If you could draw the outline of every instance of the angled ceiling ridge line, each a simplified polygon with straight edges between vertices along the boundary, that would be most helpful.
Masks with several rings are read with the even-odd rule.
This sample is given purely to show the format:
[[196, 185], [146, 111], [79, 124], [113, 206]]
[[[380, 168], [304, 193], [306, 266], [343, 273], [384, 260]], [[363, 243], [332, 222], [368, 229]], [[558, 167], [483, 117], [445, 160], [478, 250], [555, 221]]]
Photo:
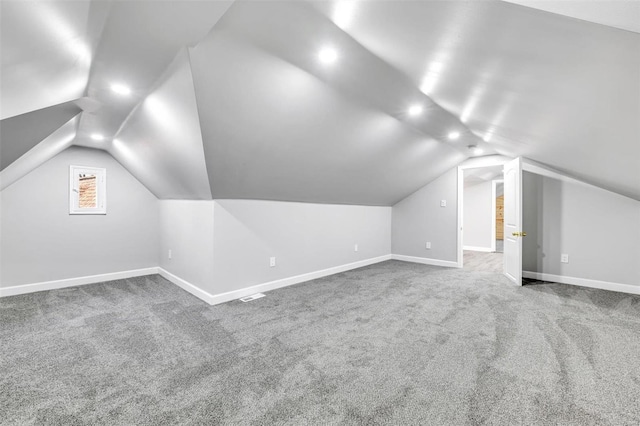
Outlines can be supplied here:
[[200, 111], [197, 92], [195, 84], [195, 78], [193, 72], [191, 57], [191, 48], [186, 48], [186, 57], [189, 75], [190, 77], [190, 84], [193, 91], [193, 98], [197, 121], [198, 129], [198, 134], [200, 135], [200, 139], [204, 164], [207, 177], [207, 182], [209, 189], [209, 193], [212, 200], [213, 198], [213, 190], [211, 186], [211, 176], [209, 172], [209, 168], [204, 150], [204, 136], [202, 132], [201, 120], [201, 116]]
[[[240, 41], [246, 45], [258, 49], [275, 59], [283, 62], [299, 70], [315, 80], [323, 84], [326, 88], [346, 102], [359, 107], [373, 108], [377, 112], [383, 114], [397, 122], [407, 129], [423, 137], [426, 137], [463, 154], [469, 157], [466, 147], [460, 147], [449, 143], [445, 140], [439, 139], [406, 121], [401, 120], [398, 116], [393, 114], [382, 108], [377, 104], [354, 92], [354, 96], [350, 96], [344, 91], [328, 82], [304, 67], [280, 56], [271, 49], [254, 44], [249, 38], [233, 34], [235, 42]], [[424, 108], [428, 110], [431, 109], [441, 110], [455, 118], [459, 121], [455, 115], [443, 108], [424, 93], [420, 92], [422, 96], [426, 98], [430, 101], [429, 105]], [[395, 70], [405, 78], [405, 75], [365, 48], [354, 39], [363, 49], [370, 53], [391, 68]], [[478, 136], [463, 124], [462, 126], [471, 134], [478, 138]], [[414, 87], [414, 83], [409, 83]]]
[[269, 202], [280, 203], [297, 204], [308, 205], [310, 204], [321, 205], [342, 206], [369, 207], [390, 208], [394, 205], [386, 204], [366, 204], [358, 203], [336, 202], [329, 202], [307, 201], [279, 198], [235, 198], [223, 197], [221, 198], [215, 198], [211, 200], [184, 200], [187, 201], [212, 201], [218, 203], [226, 201], [257, 202]]
[[0, 134], [0, 149], [3, 153], [0, 163], [0, 169], [4, 169], [17, 160], [33, 148], [49, 138], [81, 113], [82, 109], [76, 104], [79, 98], [47, 107], [2, 120]]
[[217, 21], [215, 21], [204, 35], [198, 40], [194, 40], [191, 44], [187, 44], [185, 47], [189, 49], [198, 46], [203, 41], [209, 37], [214, 30], [219, 25], [220, 21], [224, 19], [226, 15], [228, 15], [229, 11], [239, 0], [231, 0], [229, 5], [223, 14], [219, 17]]
[[[232, 0], [231, 4], [224, 13], [199, 40], [195, 41], [192, 46], [188, 44], [179, 48], [173, 58], [167, 66], [148, 89], [146, 94], [141, 99], [131, 110], [114, 135], [115, 140], [134, 114], [141, 106], [151, 93], [157, 90], [169, 75], [173, 67], [178, 60], [181, 53], [185, 50], [189, 64], [189, 70], [193, 81], [193, 75], [189, 50], [201, 43], [204, 39], [208, 37], [221, 20], [229, 11], [236, 1], [237, 0]], [[194, 88], [194, 95], [195, 93], [195, 86]]]
[[180, 47], [172, 60], [157, 78], [147, 91], [134, 106], [118, 128], [113, 137], [113, 139], [117, 139], [122, 130], [129, 122], [135, 113], [139, 110], [150, 95], [161, 87], [162, 84], [171, 76], [171, 72], [178, 61], [180, 55], [187, 47]]
[[[6, 120], [18, 117], [24, 115], [29, 114], [47, 109], [56, 107], [61, 106], [67, 104], [74, 103], [84, 98], [83, 96], [79, 97], [74, 96], [69, 99], [62, 102], [57, 103], [45, 106], [44, 107], [31, 110], [10, 116], [0, 119], [0, 123]], [[76, 104], [80, 109], [82, 108]], [[78, 112], [81, 113], [82, 111]]]
[[458, 165], [467, 159], [463, 159], [452, 165], [444, 168], [444, 170], [438, 174], [434, 176], [429, 180], [420, 186], [416, 189], [407, 194], [402, 196], [395, 201], [391, 203], [391, 207], [394, 207], [405, 200], [409, 198], [420, 191], [424, 188], [443, 176], [444, 175], [449, 172], [457, 169]]
[[[358, 104], [370, 107], [392, 118], [404, 127], [411, 129], [417, 133], [464, 154], [466, 157], [470, 157], [467, 147], [449, 143], [442, 135], [434, 136], [407, 121], [403, 121], [396, 115], [384, 108], [360, 95], [356, 92], [350, 92], [355, 95], [352, 99], [343, 93], [342, 86], [334, 86], [299, 63], [295, 63], [279, 54], [275, 49], [264, 44], [257, 43], [249, 36], [232, 32], [231, 36], [237, 41], [241, 41], [250, 47], [257, 48], [273, 57], [290, 65], [302, 71], [323, 84], [346, 101], [353, 104], [354, 99], [358, 99]], [[407, 74], [391, 64], [367, 48], [350, 34], [342, 29], [326, 16], [318, 13], [310, 6], [300, 2], [296, 7], [308, 7], [312, 13], [346, 37], [352, 43], [382, 64], [398, 76], [406, 86], [415, 89], [415, 92], [428, 101], [424, 107], [426, 110], [434, 109], [444, 113], [457, 122], [458, 127], [479, 140], [475, 142], [485, 142], [454, 114], [442, 106], [418, 88]]]
[[592, 189], [596, 189], [607, 192], [633, 200], [640, 203], [640, 200], [631, 196], [591, 182], [587, 181], [563, 171], [557, 169], [544, 163], [533, 160], [526, 157], [522, 157], [523, 163], [523, 170], [531, 173], [550, 178], [587, 187]]
[[[416, 86], [409, 75], [396, 67], [370, 50], [354, 37], [339, 26], [329, 18], [325, 16], [324, 19], [344, 34], [361, 48], [386, 66], [394, 70], [410, 86], [416, 88], [418, 93], [430, 102], [422, 108], [427, 111], [432, 110], [438, 110], [445, 113], [458, 122], [459, 127], [466, 129], [467, 132], [479, 139], [481, 138], [455, 114], [444, 107], [431, 96], [425, 93]], [[427, 134], [427, 136], [446, 145], [451, 146], [466, 154], [468, 153], [461, 147], [449, 144], [446, 140], [440, 140], [432, 136]], [[426, 134], [417, 127], [403, 121], [389, 113], [384, 112], [409, 127], [417, 129], [422, 134]]]
[[[121, 167], [147, 190], [151, 194], [158, 200], [162, 200], [161, 199], [156, 192], [151, 189], [146, 183], [130, 170], [128, 166], [120, 160], [119, 156], [115, 155], [111, 150], [111, 148], [102, 150], [114, 159]], [[89, 147], [83, 146], [79, 146], [80, 148], [95, 149]]]
[[[51, 159], [55, 157], [65, 150], [72, 146], [77, 134], [81, 112], [79, 112], [54, 131], [48, 136], [19, 157], [6, 167], [0, 171], [0, 192], [9, 187]], [[46, 141], [66, 126], [73, 121], [73, 133], [72, 137], [65, 141], [58, 149], [54, 150], [52, 155], [42, 159], [30, 165], [27, 163], [25, 169], [21, 171], [14, 169], [24, 163], [38, 151], [39, 147], [42, 148], [42, 143]], [[10, 177], [7, 179], [7, 174]]]
[[82, 115], [83, 111], [82, 111], [72, 118], [72, 120], [76, 119], [75, 123], [74, 124], [74, 136], [71, 142], [72, 143], [74, 142], [77, 137], [80, 125], [80, 116]]
[[152, 194], [156, 199], [161, 200], [160, 196], [142, 179], [135, 173], [130, 170], [128, 165], [121, 160], [119, 155], [114, 155], [114, 148], [113, 141], [117, 140], [120, 134], [126, 126], [130, 123], [134, 116], [142, 107], [147, 98], [163, 84], [170, 75], [170, 73], [180, 54], [184, 48], [180, 48], [172, 60], [149, 88], [148, 90], [135, 105], [120, 125], [114, 135], [110, 143], [104, 151], [105, 151], [113, 158], [132, 176]]
[[[92, 81], [92, 77], [94, 73], [95, 65], [95, 59], [94, 61], [95, 52], [99, 51], [100, 46], [103, 42], [103, 34], [109, 20], [111, 16], [111, 11], [113, 6], [113, 2], [102, 2], [107, 4], [107, 9], [104, 13], [104, 17], [101, 21], [101, 27], [98, 33], [95, 35], [96, 39], [92, 45], [94, 49], [91, 56], [91, 60], [89, 68], [87, 74], [87, 79], [83, 93], [83, 97], [88, 97], [89, 86], [90, 86]], [[96, 3], [92, 2], [89, 6], [89, 14], [90, 16], [93, 9], [97, 8]]]
[[473, 157], [463, 160], [455, 166], [463, 170], [470, 169], [489, 167], [493, 167], [503, 165], [508, 161], [513, 159], [516, 157], [500, 154], [493, 154], [495, 155], [490, 155], [478, 157]]
[[610, 29], [615, 30], [627, 32], [633, 34], [637, 36], [640, 35], [640, 32], [635, 31], [628, 29], [589, 20], [565, 14], [538, 8], [531, 5], [527, 5], [519, 2], [515, 2], [506, 0], [501, 0], [505, 3], [536, 11], [536, 12], [543, 13], [584, 23], [592, 25], [596, 25]]

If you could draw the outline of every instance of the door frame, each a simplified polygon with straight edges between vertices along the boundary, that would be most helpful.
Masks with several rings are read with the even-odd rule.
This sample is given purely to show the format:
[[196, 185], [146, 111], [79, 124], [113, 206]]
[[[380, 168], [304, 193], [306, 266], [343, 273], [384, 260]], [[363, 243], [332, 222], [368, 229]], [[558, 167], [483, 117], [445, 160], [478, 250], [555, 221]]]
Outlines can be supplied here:
[[[463, 267], [463, 211], [464, 176], [464, 170], [477, 168], [492, 167], [502, 165], [512, 160], [512, 158], [499, 155], [492, 156], [489, 156], [473, 158], [468, 159], [457, 167], [457, 263], [456, 267], [461, 268]], [[494, 215], [495, 213], [495, 201], [494, 203]], [[493, 227], [495, 228], [495, 217]], [[495, 250], [495, 239], [493, 243]]]
[[[505, 227], [504, 238], [504, 253], [503, 257], [504, 275], [511, 281], [519, 286], [523, 285], [522, 281], [523, 213], [523, 157], [517, 157], [505, 165], [504, 169], [505, 191], [505, 218], [504, 223]], [[508, 185], [513, 191], [512, 197], [506, 197], [511, 192], [508, 188]], [[509, 263], [509, 258], [513, 261]]]
[[493, 179], [492, 182], [492, 212], [491, 233], [492, 237], [491, 248], [492, 252], [496, 252], [496, 238], [497, 230], [496, 226], [497, 210], [496, 202], [497, 196], [497, 185], [500, 183], [504, 183], [504, 179]]

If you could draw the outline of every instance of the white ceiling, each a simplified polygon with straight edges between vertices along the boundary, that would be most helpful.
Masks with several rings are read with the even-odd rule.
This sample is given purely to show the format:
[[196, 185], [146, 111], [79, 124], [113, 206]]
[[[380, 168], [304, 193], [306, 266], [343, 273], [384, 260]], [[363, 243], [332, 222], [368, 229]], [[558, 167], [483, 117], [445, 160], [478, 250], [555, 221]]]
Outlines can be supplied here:
[[0, 6], [0, 38], [2, 74], [0, 79], [1, 103], [0, 119], [7, 118], [70, 101], [81, 97], [86, 89], [95, 34], [94, 28], [88, 25], [91, 3], [83, 2], [1, 1]]
[[541, 10], [582, 20], [638, 33], [640, 33], [640, 1], [636, 0], [505, 0], [505, 1]]
[[[0, 2], [2, 26], [1, 88], [2, 128], [20, 122], [26, 133], [2, 131], [1, 149], [13, 152], [7, 163], [42, 140], [66, 140], [45, 137], [69, 119], [57, 105], [75, 105], [84, 110], [75, 122], [73, 143], [107, 150], [160, 198], [247, 198], [358, 204], [391, 205], [471, 155], [466, 145], [479, 145], [485, 154], [522, 155], [599, 186], [640, 200], [640, 36], [633, 27], [638, 2], [543, 2], [519, 1], [527, 6], [497, 1], [378, 1], [350, 0], [309, 2], [235, 1], [9, 1]], [[329, 66], [318, 63], [318, 51], [325, 46], [335, 47], [339, 58]], [[128, 98], [115, 95], [109, 88], [113, 82], [128, 84], [133, 92]], [[27, 171], [33, 164], [20, 158], [11, 165], [12, 176]], [[148, 104], [162, 99], [164, 117], [173, 119], [174, 127]], [[426, 108], [422, 116], [410, 117], [406, 111], [415, 103]], [[460, 140], [448, 140], [448, 132], [460, 131]], [[89, 138], [93, 132], [106, 136], [101, 143]], [[6, 179], [6, 163], [0, 177]]]
[[14, 183], [24, 176], [61, 152], [70, 147], [75, 139], [79, 120], [79, 115], [77, 115], [52, 133], [39, 143], [13, 162], [0, 171], [0, 191]]
[[108, 151], [137, 178], [146, 185], [160, 199], [212, 199], [204, 156], [202, 138], [194, 90], [194, 85], [187, 52], [184, 48], [178, 55], [168, 69], [157, 86], [144, 101], [132, 113], [109, 145]]
[[[486, 138], [498, 153], [509, 156], [526, 156], [589, 182], [640, 200], [640, 35], [504, 2], [386, 2], [357, 1], [352, 3], [351, 19], [341, 26], [370, 51], [407, 75], [436, 102], [463, 120], [472, 131]], [[335, 22], [339, 20], [340, 2], [319, 2], [314, 5]]]
[[[460, 162], [468, 156], [464, 139], [478, 139], [468, 134], [454, 145], [445, 141], [444, 133], [447, 128], [465, 130], [455, 117], [439, 108], [431, 110], [434, 120], [427, 126], [428, 120], [410, 120], [405, 112], [410, 101], [401, 102], [390, 88], [399, 88], [412, 101], [430, 102], [416, 88], [406, 83], [406, 77], [366, 51], [305, 3], [264, 3], [236, 3], [206, 39], [191, 49], [191, 59], [210, 182], [214, 198], [252, 198], [333, 203], [391, 205]], [[319, 66], [316, 55], [323, 42], [314, 44], [316, 30], [351, 48], [353, 59], [342, 49], [341, 59], [335, 68]], [[373, 96], [379, 91], [389, 96]]]
[[[2, 125], [0, 129], [0, 151], [2, 155], [0, 158], [0, 171], [8, 166], [38, 144], [72, 118], [76, 116], [81, 112], [81, 108], [73, 101], [69, 101], [61, 104], [48, 107], [2, 120]], [[32, 125], [34, 121], [38, 123], [37, 127]]]
[[503, 165], [496, 165], [498, 166], [493, 166], [474, 168], [464, 169], [463, 177], [464, 179], [464, 187], [471, 186], [481, 183], [494, 180], [503, 180]]
[[[232, 1], [127, 1], [91, 2], [110, 6], [96, 50], [87, 88], [87, 95], [101, 103], [102, 108], [94, 114], [83, 114], [78, 132], [78, 141], [89, 146], [94, 146], [88, 137], [96, 131], [110, 139], [118, 132], [120, 127], [135, 105], [142, 101], [156, 85], [158, 81], [182, 48], [194, 44], [204, 37], [226, 11]], [[133, 89], [132, 95], [125, 98], [115, 95], [110, 89], [111, 83], [125, 83]]]

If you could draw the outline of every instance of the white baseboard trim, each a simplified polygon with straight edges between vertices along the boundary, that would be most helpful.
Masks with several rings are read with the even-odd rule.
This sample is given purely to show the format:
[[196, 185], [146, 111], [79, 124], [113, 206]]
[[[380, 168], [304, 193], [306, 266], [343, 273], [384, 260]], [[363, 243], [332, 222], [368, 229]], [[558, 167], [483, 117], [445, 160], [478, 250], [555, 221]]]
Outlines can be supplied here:
[[50, 281], [0, 288], [0, 297], [4, 297], [30, 293], [48, 290], [58, 289], [89, 284], [148, 275], [159, 273], [157, 267], [147, 268], [125, 271], [73, 278]]
[[213, 304], [214, 296], [195, 285], [171, 273], [160, 267], [158, 269], [158, 274], [169, 281], [202, 300], [209, 304]]
[[436, 259], [418, 257], [402, 255], [393, 254], [391, 255], [393, 260], [397, 260], [415, 263], [437, 266], [450, 267], [455, 268], [459, 268], [457, 261], [447, 261]]
[[634, 294], [640, 294], [640, 286], [603, 281], [580, 278], [543, 273], [528, 271], [523, 271], [523, 277], [526, 278], [559, 283], [593, 288], [613, 291]]
[[495, 251], [490, 248], [485, 247], [467, 246], [463, 246], [463, 250], [475, 251], [484, 252], [492, 252]]
[[264, 292], [316, 279], [358, 268], [392, 259], [392, 255], [385, 255], [325, 269], [260, 284], [233, 291], [220, 294], [214, 295], [211, 304], [219, 304], [251, 295], [260, 292]]
[[215, 305], [238, 299], [244, 297], [257, 293], [265, 292], [327, 276], [392, 259], [390, 254], [346, 264], [308, 273], [263, 283], [219, 294], [213, 295], [159, 267], [160, 275], [211, 305]]

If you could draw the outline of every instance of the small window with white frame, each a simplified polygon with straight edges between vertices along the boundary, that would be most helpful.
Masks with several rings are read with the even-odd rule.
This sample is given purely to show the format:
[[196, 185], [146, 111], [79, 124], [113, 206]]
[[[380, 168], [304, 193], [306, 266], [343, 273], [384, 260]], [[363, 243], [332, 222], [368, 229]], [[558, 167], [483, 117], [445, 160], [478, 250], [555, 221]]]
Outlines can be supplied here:
[[71, 165], [70, 168], [70, 214], [97, 214], [102, 215], [106, 214], [106, 169]]

